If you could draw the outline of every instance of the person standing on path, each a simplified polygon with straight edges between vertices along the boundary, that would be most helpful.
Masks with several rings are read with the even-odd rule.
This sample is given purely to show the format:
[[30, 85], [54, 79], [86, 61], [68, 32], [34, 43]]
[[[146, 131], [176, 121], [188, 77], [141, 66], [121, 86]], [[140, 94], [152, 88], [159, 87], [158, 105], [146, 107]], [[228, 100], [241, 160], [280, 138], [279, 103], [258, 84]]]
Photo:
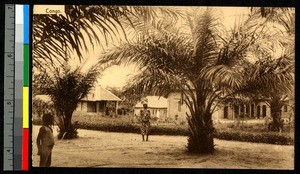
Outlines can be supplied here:
[[38, 155], [40, 155], [40, 162], [39, 166], [42, 167], [50, 167], [51, 165], [51, 160], [52, 150], [54, 146], [55, 142], [54, 144], [53, 130], [50, 126], [54, 125], [54, 119], [53, 115], [49, 114], [44, 114], [42, 120], [43, 120], [43, 124], [39, 131], [37, 138]]
[[150, 130], [150, 110], [148, 110], [148, 104], [147, 99], [143, 99], [142, 101], [143, 107], [144, 109], [140, 111], [141, 124], [141, 128], [142, 140], [145, 141], [144, 137], [146, 134], [146, 141], [148, 141], [148, 138]]

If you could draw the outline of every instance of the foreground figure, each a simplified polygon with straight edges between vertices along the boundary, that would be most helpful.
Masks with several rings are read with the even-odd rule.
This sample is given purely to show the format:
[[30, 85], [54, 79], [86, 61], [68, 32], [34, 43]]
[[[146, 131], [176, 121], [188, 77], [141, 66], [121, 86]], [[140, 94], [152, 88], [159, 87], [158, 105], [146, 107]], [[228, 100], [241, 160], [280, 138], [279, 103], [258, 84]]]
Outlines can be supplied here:
[[150, 110], [148, 110], [148, 106], [147, 101], [142, 101], [144, 109], [140, 111], [141, 123], [141, 132], [143, 141], [145, 141], [144, 137], [146, 134], [146, 141], [148, 141], [148, 139], [150, 128]]
[[45, 114], [44, 116], [43, 114], [43, 126], [40, 128], [37, 139], [38, 155], [40, 155], [40, 162], [39, 166], [42, 167], [50, 167], [51, 165], [51, 156], [54, 145], [53, 128], [52, 130], [51, 126], [54, 125], [54, 119], [53, 115], [49, 114]]

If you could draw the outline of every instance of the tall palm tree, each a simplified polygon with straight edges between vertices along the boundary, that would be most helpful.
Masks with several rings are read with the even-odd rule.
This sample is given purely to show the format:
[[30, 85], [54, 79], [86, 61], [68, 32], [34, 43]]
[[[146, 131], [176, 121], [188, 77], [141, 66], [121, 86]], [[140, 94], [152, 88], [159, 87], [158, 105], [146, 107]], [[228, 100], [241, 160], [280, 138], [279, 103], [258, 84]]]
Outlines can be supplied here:
[[173, 89], [180, 90], [184, 96], [184, 100], [190, 111], [190, 115], [187, 115], [189, 126], [188, 151], [196, 153], [211, 153], [214, 149], [214, 143], [213, 139], [214, 129], [212, 122], [212, 114], [216, 107], [216, 101], [234, 93], [235, 89], [238, 89], [243, 82], [243, 78], [241, 73], [243, 70], [242, 65], [244, 62], [249, 47], [260, 37], [260, 33], [264, 31], [263, 27], [255, 22], [257, 16], [251, 16], [241, 25], [237, 25], [235, 29], [230, 32], [225, 32], [217, 15], [216, 9], [210, 8], [198, 8], [190, 14], [186, 16], [186, 22], [189, 30], [182, 31], [173, 27], [175, 25], [157, 25], [140, 34], [136, 40], [125, 44], [107, 53], [102, 56], [102, 63], [111, 60], [118, 62], [126, 61], [127, 63], [134, 62], [142, 69], [143, 73], [136, 78], [135, 85], [139, 91], [153, 91], [161, 95], [169, 92]]

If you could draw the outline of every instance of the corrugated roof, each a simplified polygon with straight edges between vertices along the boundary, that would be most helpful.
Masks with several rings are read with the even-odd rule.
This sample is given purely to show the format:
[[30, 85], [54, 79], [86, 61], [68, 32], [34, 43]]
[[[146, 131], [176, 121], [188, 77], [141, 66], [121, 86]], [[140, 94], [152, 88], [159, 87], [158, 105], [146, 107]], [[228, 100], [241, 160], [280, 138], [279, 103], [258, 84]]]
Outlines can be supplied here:
[[97, 86], [92, 90], [91, 91], [87, 96], [88, 97], [86, 97], [81, 100], [90, 101], [120, 101], [122, 100], [111, 92], [107, 90], [101, 86], [99, 86], [101, 85]]
[[[168, 100], [166, 98], [157, 96], [149, 96], [145, 97], [148, 99], [148, 107], [151, 108], [167, 108], [168, 102], [167, 102]], [[143, 106], [141, 102], [141, 101], [137, 103], [134, 107], [135, 108], [142, 108]]]

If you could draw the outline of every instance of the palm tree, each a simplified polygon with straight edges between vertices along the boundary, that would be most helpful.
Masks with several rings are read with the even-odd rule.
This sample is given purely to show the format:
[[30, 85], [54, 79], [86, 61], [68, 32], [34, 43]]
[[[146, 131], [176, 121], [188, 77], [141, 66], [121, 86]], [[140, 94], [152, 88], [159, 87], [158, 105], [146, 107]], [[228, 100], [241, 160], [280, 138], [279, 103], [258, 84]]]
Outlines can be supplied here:
[[294, 65], [288, 60], [290, 59], [283, 56], [277, 59], [272, 58], [260, 60], [252, 64], [248, 64], [247, 71], [245, 71], [245, 76], [248, 76], [249, 78], [247, 82], [243, 85], [247, 86], [247, 91], [243, 91], [247, 94], [251, 94], [253, 98], [261, 98], [265, 99], [270, 107], [271, 111], [271, 115], [273, 119], [272, 126], [272, 130], [277, 131], [281, 131], [283, 127], [281, 120], [281, 110], [286, 101], [289, 100], [293, 97], [294, 77], [293, 73]]
[[237, 25], [235, 29], [230, 32], [222, 32], [224, 31], [215, 10], [211, 8], [198, 8], [190, 15], [186, 16], [187, 25], [189, 30], [182, 31], [173, 27], [175, 25], [165, 25], [161, 23], [139, 34], [136, 40], [125, 44], [103, 55], [102, 62], [106, 62], [112, 60], [118, 63], [124, 61], [128, 63], [133, 62], [137, 64], [143, 71], [134, 82], [135, 86], [138, 91], [142, 91], [155, 92], [160, 95], [168, 93], [173, 89], [180, 90], [184, 96], [184, 100], [190, 111], [190, 115], [187, 115], [189, 126], [188, 151], [196, 153], [211, 153], [214, 149], [214, 140], [213, 142], [214, 128], [212, 122], [212, 114], [217, 106], [216, 101], [234, 93], [235, 89], [238, 89], [243, 82], [243, 78], [241, 72], [243, 72], [242, 64], [246, 61], [245, 56], [249, 47], [260, 37], [260, 32], [264, 31], [263, 27], [255, 22], [256, 16], [251, 16], [241, 25]]
[[[268, 34], [259, 42], [254, 46], [252, 52], [257, 59], [258, 59], [255, 64], [248, 64], [247, 70], [245, 76], [248, 76], [249, 81], [244, 84], [249, 87], [247, 91], [243, 91], [254, 97], [261, 97], [266, 99], [271, 109], [271, 115], [273, 119], [273, 123], [272, 124], [273, 130], [278, 131], [282, 130], [281, 117], [281, 109], [288, 98], [289, 100], [294, 98], [293, 90], [294, 86], [294, 59], [295, 45], [294, 41], [295, 31], [295, 11], [291, 8], [252, 8], [253, 13], [261, 13], [263, 17], [265, 17], [268, 23], [274, 23], [282, 27], [273, 28], [273, 34]], [[279, 56], [275, 54], [276, 52], [280, 52]]]
[[[142, 16], [145, 20], [149, 20], [155, 16], [156, 11], [149, 7], [133, 6], [107, 6], [65, 5], [65, 14], [59, 15], [41, 15], [35, 14], [33, 17], [33, 63], [35, 78], [38, 73], [38, 77], [33, 85], [34, 89], [50, 96], [54, 104], [58, 121], [59, 131], [59, 139], [65, 134], [65, 138], [71, 138], [77, 135], [76, 129], [72, 123], [72, 114], [76, 108], [78, 103], [89, 91], [93, 86], [97, 78], [106, 65], [97, 63], [84, 72], [83, 67], [88, 58], [83, 56], [82, 51], [88, 51], [89, 44], [95, 47], [96, 44], [105, 45], [109, 40], [113, 40], [123, 35], [126, 39], [126, 33], [122, 25], [125, 20], [131, 24], [130, 17], [138, 16]], [[163, 13], [176, 17], [176, 14], [166, 8], [156, 7]], [[72, 60], [79, 60], [81, 65], [75, 68], [70, 65]]]
[[72, 116], [80, 100], [85, 97], [93, 86], [97, 78], [101, 71], [99, 65], [94, 66], [85, 73], [82, 72], [80, 67], [73, 69], [67, 64], [64, 64], [63, 66], [56, 68], [56, 70], [52, 72], [42, 73], [36, 76], [38, 79], [38, 83], [34, 83], [34, 87], [40, 90], [44, 94], [49, 95], [53, 103], [54, 108], [56, 113], [57, 123], [59, 130], [58, 139], [63, 137], [66, 139], [77, 137], [76, 125], [72, 124]]

